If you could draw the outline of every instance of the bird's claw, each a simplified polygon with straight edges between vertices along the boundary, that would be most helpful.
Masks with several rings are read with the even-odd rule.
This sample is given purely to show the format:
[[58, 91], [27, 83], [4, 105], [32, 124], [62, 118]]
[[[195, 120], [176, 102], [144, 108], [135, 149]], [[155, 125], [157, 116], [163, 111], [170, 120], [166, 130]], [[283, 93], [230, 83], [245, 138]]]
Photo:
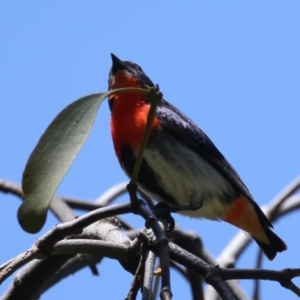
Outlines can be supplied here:
[[175, 227], [175, 221], [173, 217], [171, 215], [171, 208], [168, 204], [164, 203], [159, 203], [155, 205], [153, 211], [154, 215], [158, 218], [164, 218], [168, 221], [168, 225], [167, 226], [166, 231], [169, 232], [173, 231]]

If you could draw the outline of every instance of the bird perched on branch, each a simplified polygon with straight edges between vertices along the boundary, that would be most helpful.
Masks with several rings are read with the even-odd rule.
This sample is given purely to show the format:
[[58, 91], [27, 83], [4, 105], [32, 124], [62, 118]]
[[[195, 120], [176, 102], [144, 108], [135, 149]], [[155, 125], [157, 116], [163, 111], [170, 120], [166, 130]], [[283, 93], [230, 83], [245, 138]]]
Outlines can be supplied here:
[[[261, 248], [267, 257], [272, 261], [277, 253], [287, 249], [286, 245], [271, 229], [272, 225], [255, 201], [237, 173], [204, 132], [191, 120], [175, 107], [163, 99], [157, 108], [151, 131], [138, 178], [138, 185], [148, 195], [161, 202], [166, 203], [173, 208], [172, 210], [191, 217], [225, 221], [249, 233]], [[111, 132], [115, 151], [124, 172], [131, 177], [146, 126], [148, 113], [150, 109], [150, 101], [148, 97], [139, 93], [125, 93], [110, 96], [109, 105], [111, 112]], [[148, 86], [153, 87], [153, 83], [138, 64], [128, 61], [122, 61], [112, 53], [112, 65], [109, 75], [109, 90], [130, 87], [144, 88]]]

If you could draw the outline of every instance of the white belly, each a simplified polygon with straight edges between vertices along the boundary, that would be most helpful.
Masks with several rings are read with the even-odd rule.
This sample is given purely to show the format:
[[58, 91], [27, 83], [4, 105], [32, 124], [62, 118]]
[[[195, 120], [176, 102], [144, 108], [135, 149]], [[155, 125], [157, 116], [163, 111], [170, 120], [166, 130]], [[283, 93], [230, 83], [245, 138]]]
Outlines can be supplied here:
[[[167, 140], [165, 139], [156, 150], [153, 146], [145, 150], [144, 158], [154, 172], [158, 175], [156, 179], [159, 185], [171, 196], [177, 201], [179, 205], [188, 205], [190, 201], [202, 202], [202, 207], [195, 211], [185, 211], [180, 213], [193, 217], [212, 219], [218, 219], [220, 215], [224, 212], [226, 203], [225, 197], [234, 193], [233, 187], [227, 180], [198, 154], [186, 146], [177, 142], [170, 136]], [[166, 201], [158, 195], [150, 194], [154, 199], [163, 202]], [[144, 192], [149, 194], [149, 190]]]

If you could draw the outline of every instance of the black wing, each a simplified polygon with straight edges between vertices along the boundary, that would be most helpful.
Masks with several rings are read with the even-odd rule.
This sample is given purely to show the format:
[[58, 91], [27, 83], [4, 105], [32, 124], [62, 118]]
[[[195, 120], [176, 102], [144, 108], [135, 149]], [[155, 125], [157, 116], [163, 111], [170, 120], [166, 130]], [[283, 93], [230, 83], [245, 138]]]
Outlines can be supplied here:
[[160, 120], [162, 128], [167, 131], [173, 136], [192, 148], [208, 162], [219, 172], [240, 192], [252, 200], [254, 199], [245, 185], [235, 170], [217, 148], [205, 133], [190, 119], [167, 101], [163, 100], [157, 109], [157, 115]]

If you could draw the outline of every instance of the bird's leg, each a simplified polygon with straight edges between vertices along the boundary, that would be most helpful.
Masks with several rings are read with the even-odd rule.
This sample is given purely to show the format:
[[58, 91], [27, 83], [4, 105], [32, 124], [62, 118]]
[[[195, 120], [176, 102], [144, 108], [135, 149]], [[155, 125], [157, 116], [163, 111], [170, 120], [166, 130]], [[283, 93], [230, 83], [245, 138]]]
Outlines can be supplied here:
[[175, 206], [169, 206], [168, 204], [164, 203], [159, 203], [154, 206], [153, 212], [157, 218], [162, 217], [163, 217], [167, 219], [168, 223], [167, 231], [171, 231], [175, 228], [175, 223], [174, 219], [171, 215], [172, 212], [175, 213], [183, 211], [191, 210], [193, 211], [197, 210], [202, 207], [202, 201], [196, 200], [191, 200], [189, 204], [187, 205], [179, 206], [181, 205]]
[[164, 218], [168, 221], [168, 225], [166, 229], [167, 232], [173, 231], [173, 230], [175, 226], [175, 221], [173, 217], [171, 216], [171, 212], [170, 208], [171, 208], [168, 204], [160, 202], [154, 206], [153, 211], [154, 215], [158, 218]]
[[186, 211], [188, 210], [195, 211], [201, 208], [203, 204], [203, 202], [195, 199], [193, 200], [191, 200], [188, 205], [184, 205], [172, 206], [170, 208], [170, 212], [177, 212]]

